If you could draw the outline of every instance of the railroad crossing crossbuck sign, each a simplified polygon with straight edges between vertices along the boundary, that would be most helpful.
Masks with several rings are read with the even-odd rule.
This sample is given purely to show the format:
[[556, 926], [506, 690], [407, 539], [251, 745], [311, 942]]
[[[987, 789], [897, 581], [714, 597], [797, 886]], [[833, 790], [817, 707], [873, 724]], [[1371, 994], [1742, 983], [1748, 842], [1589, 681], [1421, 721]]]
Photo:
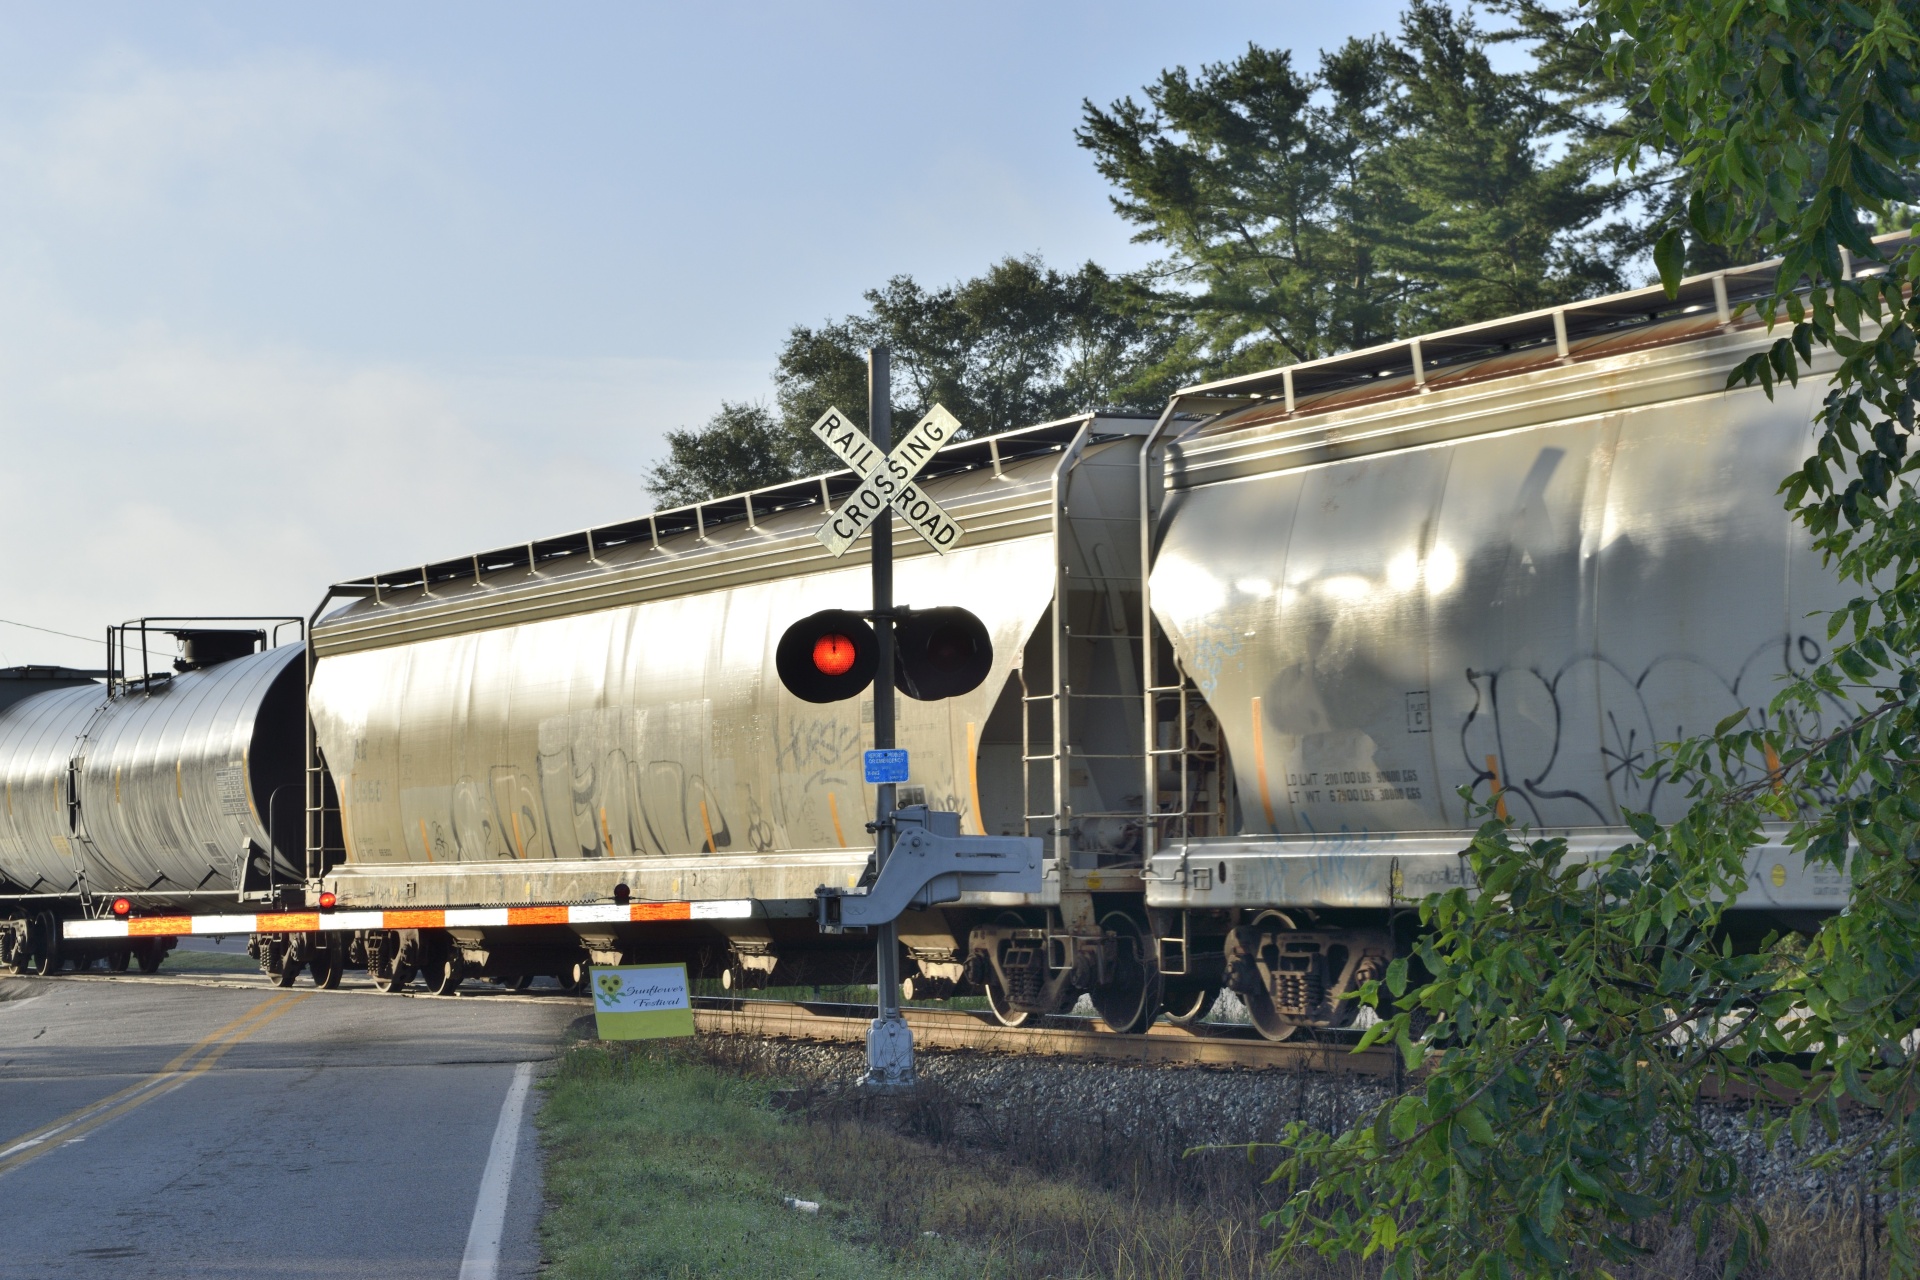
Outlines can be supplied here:
[[831, 408], [812, 426], [812, 433], [864, 479], [860, 486], [825, 523], [815, 536], [836, 558], [842, 556], [883, 511], [891, 505], [914, 531], [942, 554], [954, 548], [964, 529], [912, 481], [942, 446], [956, 436], [960, 425], [950, 412], [937, 404], [890, 453], [884, 454], [836, 408]]

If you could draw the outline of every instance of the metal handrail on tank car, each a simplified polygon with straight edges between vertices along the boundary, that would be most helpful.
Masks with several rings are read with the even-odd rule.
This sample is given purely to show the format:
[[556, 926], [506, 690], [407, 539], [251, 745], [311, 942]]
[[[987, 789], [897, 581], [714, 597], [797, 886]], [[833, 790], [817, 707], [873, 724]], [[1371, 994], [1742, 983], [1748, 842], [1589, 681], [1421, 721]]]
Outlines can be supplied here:
[[[155, 678], [149, 660], [153, 655], [146, 645], [150, 630], [169, 635], [187, 629], [176, 624], [248, 622], [270, 624], [271, 630], [259, 632], [266, 649], [279, 648], [281, 630], [289, 625], [298, 628], [295, 643], [303, 642], [307, 633], [306, 620], [298, 616], [276, 615], [198, 615], [194, 616], [146, 616], [106, 627], [107, 661], [105, 675], [109, 700], [136, 684], [148, 687]], [[127, 677], [127, 636], [136, 631], [140, 638], [139, 649], [142, 659], [142, 675], [138, 683]], [[171, 678], [172, 672], [162, 672], [160, 678]]]

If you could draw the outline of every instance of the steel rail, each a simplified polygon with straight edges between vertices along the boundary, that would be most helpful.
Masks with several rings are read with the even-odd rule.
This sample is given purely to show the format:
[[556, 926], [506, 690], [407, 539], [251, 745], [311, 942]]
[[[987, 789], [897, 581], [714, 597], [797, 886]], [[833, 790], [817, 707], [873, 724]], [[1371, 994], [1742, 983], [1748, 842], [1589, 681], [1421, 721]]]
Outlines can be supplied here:
[[[1118, 1034], [1105, 1030], [1093, 1019], [1055, 1016], [1032, 1026], [1005, 1027], [985, 1011], [906, 1007], [902, 1009], [918, 1047], [1069, 1057], [1146, 1066], [1208, 1065], [1264, 1069], [1310, 1070], [1394, 1080], [1398, 1063], [1397, 1052], [1382, 1045], [1355, 1054], [1350, 1043], [1319, 1041], [1269, 1042], [1249, 1028], [1209, 1025], [1198, 1032], [1158, 1023], [1145, 1034]], [[709, 1033], [864, 1043], [874, 1006], [722, 997], [695, 996], [693, 1002], [697, 1028]]]

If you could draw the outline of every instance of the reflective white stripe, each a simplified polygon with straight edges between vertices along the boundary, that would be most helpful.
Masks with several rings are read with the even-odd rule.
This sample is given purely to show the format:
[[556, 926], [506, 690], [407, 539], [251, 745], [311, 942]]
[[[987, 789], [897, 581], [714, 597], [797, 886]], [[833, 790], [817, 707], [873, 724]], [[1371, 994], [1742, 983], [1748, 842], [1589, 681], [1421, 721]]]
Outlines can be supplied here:
[[749, 918], [752, 913], [752, 902], [748, 900], [719, 900], [704, 902], [694, 902], [690, 904], [690, 918], [695, 919], [726, 919]]
[[505, 926], [509, 924], [508, 909], [504, 908], [476, 909], [448, 910], [444, 913], [446, 927], [488, 927]]
[[256, 929], [257, 918], [254, 914], [246, 915], [204, 916], [191, 916], [191, 933], [196, 935], [211, 934], [251, 933]]
[[[686, 906], [688, 920], [745, 919], [753, 915], [752, 900], [718, 900], [705, 902], [625, 905], [602, 904], [565, 907], [568, 924], [652, 923], [656, 921], [633, 919], [636, 909]], [[345, 911], [327, 913], [297, 909], [277, 915], [313, 916], [320, 931], [380, 930], [388, 927], [388, 916], [399, 914], [418, 918], [421, 912]], [[261, 927], [259, 915], [169, 917], [188, 921], [187, 928], [138, 936], [226, 935], [252, 933]], [[444, 927], [492, 928], [511, 927], [509, 908], [473, 908], [431, 913], [442, 916]], [[74, 939], [117, 938], [135, 936], [128, 921], [109, 919], [67, 921], [62, 924], [62, 936]], [[278, 921], [272, 932], [288, 932], [286, 926]]]
[[358, 911], [356, 912], [340, 912], [320, 915], [320, 926], [321, 930], [378, 930], [384, 928], [384, 911]]

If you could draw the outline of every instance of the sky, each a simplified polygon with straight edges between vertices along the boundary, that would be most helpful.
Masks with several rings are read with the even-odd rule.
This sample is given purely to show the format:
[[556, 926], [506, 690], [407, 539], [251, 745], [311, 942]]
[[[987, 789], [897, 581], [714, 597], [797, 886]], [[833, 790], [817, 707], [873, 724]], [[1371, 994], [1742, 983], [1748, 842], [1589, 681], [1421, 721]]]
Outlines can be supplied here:
[[883, 4], [413, 3], [0, 3], [0, 539], [0, 662], [99, 666], [102, 645], [17, 624], [87, 637], [140, 614], [308, 614], [329, 582], [628, 518], [653, 507], [644, 485], [669, 430], [701, 424], [723, 400], [771, 399], [773, 360], [788, 329], [858, 310], [863, 290], [905, 272], [932, 286], [971, 275], [1010, 253], [1125, 270], [1148, 261], [1073, 135], [1082, 105], [1134, 95], [1164, 69], [1232, 59], [1250, 43], [1315, 52], [1393, 26], [1398, 3], [1136, 3], [1131, 0]]

